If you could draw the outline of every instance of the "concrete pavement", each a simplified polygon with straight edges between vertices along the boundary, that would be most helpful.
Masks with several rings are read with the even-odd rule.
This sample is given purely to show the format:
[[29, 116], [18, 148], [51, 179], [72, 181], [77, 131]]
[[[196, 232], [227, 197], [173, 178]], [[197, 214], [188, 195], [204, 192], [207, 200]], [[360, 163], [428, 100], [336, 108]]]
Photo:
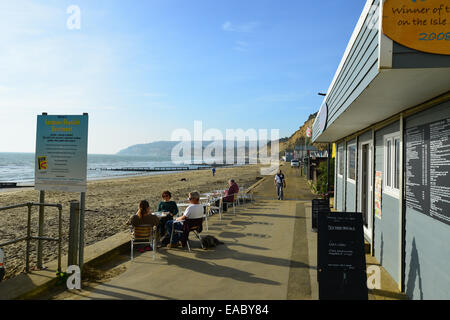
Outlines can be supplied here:
[[159, 248], [156, 260], [152, 260], [151, 252], [140, 254], [133, 261], [129, 261], [129, 252], [122, 257], [122, 262], [114, 268], [120, 268], [122, 273], [106, 282], [84, 286], [81, 291], [75, 290], [54, 296], [53, 299], [181, 299], [204, 300], [268, 300], [317, 299], [316, 264], [316, 234], [311, 232], [310, 199], [314, 198], [305, 182], [294, 169], [284, 167], [288, 185], [285, 195], [285, 199], [300, 199], [305, 201], [291, 200], [277, 201], [273, 177], [268, 177], [254, 189], [257, 199], [256, 203], [242, 205], [237, 208], [235, 216], [231, 209], [222, 216], [222, 220], [216, 215], [209, 220], [209, 231], [204, 230], [202, 235], [210, 234], [225, 242], [214, 249], [202, 250], [198, 241], [191, 235], [192, 252], [182, 249]]

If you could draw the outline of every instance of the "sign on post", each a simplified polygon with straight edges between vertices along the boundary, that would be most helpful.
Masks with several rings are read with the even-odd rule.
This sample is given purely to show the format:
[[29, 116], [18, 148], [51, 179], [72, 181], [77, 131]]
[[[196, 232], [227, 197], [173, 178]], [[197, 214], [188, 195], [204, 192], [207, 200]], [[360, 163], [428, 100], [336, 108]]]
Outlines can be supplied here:
[[87, 168], [88, 115], [38, 115], [37, 120], [36, 152], [35, 157], [35, 190], [41, 190], [75, 192], [86, 192]]
[[336, 212], [330, 212], [319, 216], [318, 241], [318, 269], [319, 291], [319, 300], [368, 300], [368, 294], [363, 232], [363, 222], [361, 213]]

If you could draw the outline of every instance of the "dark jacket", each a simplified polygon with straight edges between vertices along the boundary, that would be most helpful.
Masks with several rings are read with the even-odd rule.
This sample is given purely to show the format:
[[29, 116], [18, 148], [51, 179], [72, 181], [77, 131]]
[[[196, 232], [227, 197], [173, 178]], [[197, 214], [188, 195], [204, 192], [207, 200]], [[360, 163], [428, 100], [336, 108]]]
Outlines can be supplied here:
[[224, 202], [233, 202], [234, 197], [233, 196], [233, 195], [238, 193], [239, 192], [239, 188], [237, 184], [235, 183], [233, 183], [227, 191], [226, 189], [225, 196], [223, 199]]

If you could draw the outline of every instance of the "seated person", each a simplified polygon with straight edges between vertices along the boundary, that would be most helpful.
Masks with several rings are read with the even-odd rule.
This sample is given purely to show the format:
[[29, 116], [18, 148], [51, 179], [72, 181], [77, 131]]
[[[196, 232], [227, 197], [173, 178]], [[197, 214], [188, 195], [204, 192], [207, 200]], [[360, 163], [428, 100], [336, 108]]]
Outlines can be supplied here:
[[[231, 179], [228, 181], [229, 187], [229, 189], [225, 191], [225, 195], [223, 198], [223, 211], [226, 212], [228, 204], [224, 203], [226, 202], [229, 203], [233, 203], [234, 199], [234, 194], [236, 194], [239, 192], [239, 188], [235, 180]], [[216, 202], [216, 206], [218, 206], [220, 202]]]
[[160, 223], [158, 227], [159, 233], [162, 238], [166, 234], [166, 230], [165, 226], [168, 220], [173, 220], [173, 216], [177, 215], [179, 211], [177, 205], [175, 201], [171, 201], [171, 193], [168, 191], [164, 191], [162, 194], [163, 201], [159, 203], [157, 211], [162, 212], [168, 212], [167, 216], [160, 219]]
[[[189, 199], [190, 205], [186, 209], [181, 217], [180, 217], [175, 220], [171, 220], [167, 221], [166, 226], [169, 238], [172, 232], [172, 228], [175, 228], [175, 230], [183, 230], [183, 223], [187, 221], [187, 220], [204, 218], [204, 211], [203, 206], [199, 203], [200, 195], [198, 192], [194, 191], [194, 192], [189, 193]], [[168, 246], [168, 248], [173, 248], [178, 246], [181, 239], [181, 233], [174, 233], [172, 241]]]
[[[143, 225], [158, 226], [159, 222], [159, 218], [151, 214], [150, 208], [149, 204], [147, 200], [142, 200], [139, 204], [137, 213], [131, 216], [126, 223], [127, 225], [131, 225], [134, 227], [142, 226]], [[149, 251], [151, 250], [150, 246], [143, 244], [138, 244], [136, 247], [139, 252]]]

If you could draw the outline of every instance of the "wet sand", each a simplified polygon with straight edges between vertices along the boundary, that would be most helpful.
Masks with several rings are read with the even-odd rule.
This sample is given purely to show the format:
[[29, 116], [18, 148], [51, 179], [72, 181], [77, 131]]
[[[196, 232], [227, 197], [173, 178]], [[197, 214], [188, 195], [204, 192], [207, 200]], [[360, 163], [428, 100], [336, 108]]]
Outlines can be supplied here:
[[[172, 200], [179, 202], [185, 202], [189, 192], [196, 190], [202, 193], [218, 189], [226, 189], [228, 179], [235, 179], [241, 189], [252, 185], [261, 177], [260, 164], [228, 168], [218, 168], [214, 177], [210, 170], [204, 170], [147, 176], [136, 176], [124, 178], [92, 181], [88, 182], [86, 198], [85, 229], [85, 245], [87, 246], [111, 236], [119, 232], [129, 230], [125, 223], [129, 216], [135, 213], [140, 200], [148, 200], [153, 212], [161, 200], [161, 193], [165, 190], [169, 190], [172, 194]], [[0, 211], [0, 243], [26, 236], [27, 228], [27, 207], [5, 211]], [[25, 270], [25, 242], [20, 242], [15, 244], [4, 247], [6, 275], [5, 279], [15, 276]], [[45, 203], [60, 203], [63, 207], [63, 255], [67, 253], [67, 248], [69, 225], [69, 201], [74, 200], [79, 200], [80, 195], [75, 193], [45, 192]], [[29, 202], [39, 202], [39, 192], [31, 188], [20, 188], [0, 192], [0, 207]], [[58, 227], [58, 210], [54, 208], [46, 208], [44, 233], [48, 237], [57, 237]], [[57, 242], [44, 242], [44, 263], [57, 259]], [[34, 206], [33, 211], [31, 228], [33, 236], [37, 236], [38, 214], [38, 208]], [[31, 241], [30, 269], [36, 265], [36, 247], [37, 241]]]

